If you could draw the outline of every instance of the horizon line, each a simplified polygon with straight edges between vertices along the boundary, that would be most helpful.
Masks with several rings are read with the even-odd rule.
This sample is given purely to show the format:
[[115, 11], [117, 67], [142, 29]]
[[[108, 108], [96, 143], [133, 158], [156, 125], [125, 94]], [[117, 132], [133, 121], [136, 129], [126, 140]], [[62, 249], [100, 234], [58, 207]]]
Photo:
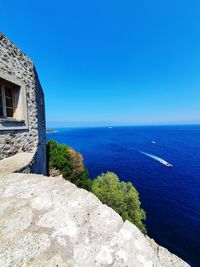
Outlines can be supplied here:
[[[112, 123], [104, 124], [98, 124], [92, 123], [90, 124], [86, 123], [82, 124], [78, 123], [66, 123], [67, 124], [58, 126], [60, 125], [50, 126], [47, 122], [46, 128], [82, 128], [99, 127], [128, 127], [132, 126], [133, 127], [155, 126], [159, 127], [157, 126], [200, 126], [200, 122], [190, 123], [184, 122], [186, 123], [152, 123], [146, 124], [148, 123], [140, 124], [110, 124]], [[65, 124], [65, 123], [61, 123], [61, 124]]]

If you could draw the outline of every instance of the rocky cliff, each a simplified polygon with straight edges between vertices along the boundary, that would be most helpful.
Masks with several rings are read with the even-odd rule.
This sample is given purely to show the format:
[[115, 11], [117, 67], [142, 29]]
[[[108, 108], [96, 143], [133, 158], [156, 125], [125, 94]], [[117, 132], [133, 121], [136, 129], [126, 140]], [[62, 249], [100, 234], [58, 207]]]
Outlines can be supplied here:
[[[149, 267], [154, 266], [179, 267], [188, 266], [184, 261], [172, 254], [166, 249], [158, 245], [151, 239], [147, 236], [144, 236], [137, 227], [127, 221], [123, 222], [121, 217], [109, 207], [103, 204], [92, 194], [68, 182], [61, 177], [53, 178], [34, 174], [14, 173], [9, 174], [9, 163], [5, 166], [5, 160], [0, 162], [0, 169], [4, 165], [4, 172], [1, 172], [0, 181], [0, 266], [24, 267], [29, 266], [85, 267], [98, 266], [138, 267], [143, 266]], [[22, 158], [19, 153], [19, 158]]]

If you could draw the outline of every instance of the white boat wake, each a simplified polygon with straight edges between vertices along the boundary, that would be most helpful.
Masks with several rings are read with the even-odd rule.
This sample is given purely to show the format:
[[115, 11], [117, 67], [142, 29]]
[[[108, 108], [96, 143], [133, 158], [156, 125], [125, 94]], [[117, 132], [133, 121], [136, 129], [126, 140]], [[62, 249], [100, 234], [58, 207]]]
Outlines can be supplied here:
[[154, 160], [157, 161], [162, 164], [168, 167], [170, 167], [174, 166], [165, 160], [156, 156], [155, 155], [140, 151], [140, 153], [141, 153]]

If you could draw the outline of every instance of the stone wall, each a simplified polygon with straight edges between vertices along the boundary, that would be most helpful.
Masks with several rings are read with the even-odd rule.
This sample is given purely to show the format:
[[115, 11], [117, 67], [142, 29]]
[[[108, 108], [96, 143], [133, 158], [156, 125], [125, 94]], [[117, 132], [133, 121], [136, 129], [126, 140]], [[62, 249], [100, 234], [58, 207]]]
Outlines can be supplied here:
[[0, 32], [0, 77], [9, 81], [16, 82], [18, 84], [22, 84], [24, 88], [26, 96], [27, 116], [27, 120], [26, 124], [23, 122], [18, 122], [0, 123], [3, 125], [0, 129], [0, 159], [8, 157], [20, 152], [31, 152], [35, 149], [37, 150], [32, 165], [32, 172], [46, 174], [46, 135], [45, 120], [44, 97], [42, 89], [32, 60], [27, 56], [11, 42]]

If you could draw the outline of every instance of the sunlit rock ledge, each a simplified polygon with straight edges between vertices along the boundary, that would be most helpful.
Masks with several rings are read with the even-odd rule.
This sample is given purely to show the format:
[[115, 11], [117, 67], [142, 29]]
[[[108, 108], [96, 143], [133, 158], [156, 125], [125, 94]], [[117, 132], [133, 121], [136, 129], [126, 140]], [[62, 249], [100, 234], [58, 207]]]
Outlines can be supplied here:
[[74, 267], [109, 266], [128, 267], [175, 266], [177, 267], [188, 266], [186, 263], [163, 247], [157, 245], [153, 240], [146, 236], [144, 236], [136, 226], [127, 221], [123, 222], [121, 217], [117, 213], [107, 206], [102, 204], [99, 199], [92, 194], [82, 189], [77, 188], [74, 184], [64, 180], [62, 177], [52, 178], [34, 174], [16, 173], [0, 175], [0, 266], [9, 267], [41, 266]]

